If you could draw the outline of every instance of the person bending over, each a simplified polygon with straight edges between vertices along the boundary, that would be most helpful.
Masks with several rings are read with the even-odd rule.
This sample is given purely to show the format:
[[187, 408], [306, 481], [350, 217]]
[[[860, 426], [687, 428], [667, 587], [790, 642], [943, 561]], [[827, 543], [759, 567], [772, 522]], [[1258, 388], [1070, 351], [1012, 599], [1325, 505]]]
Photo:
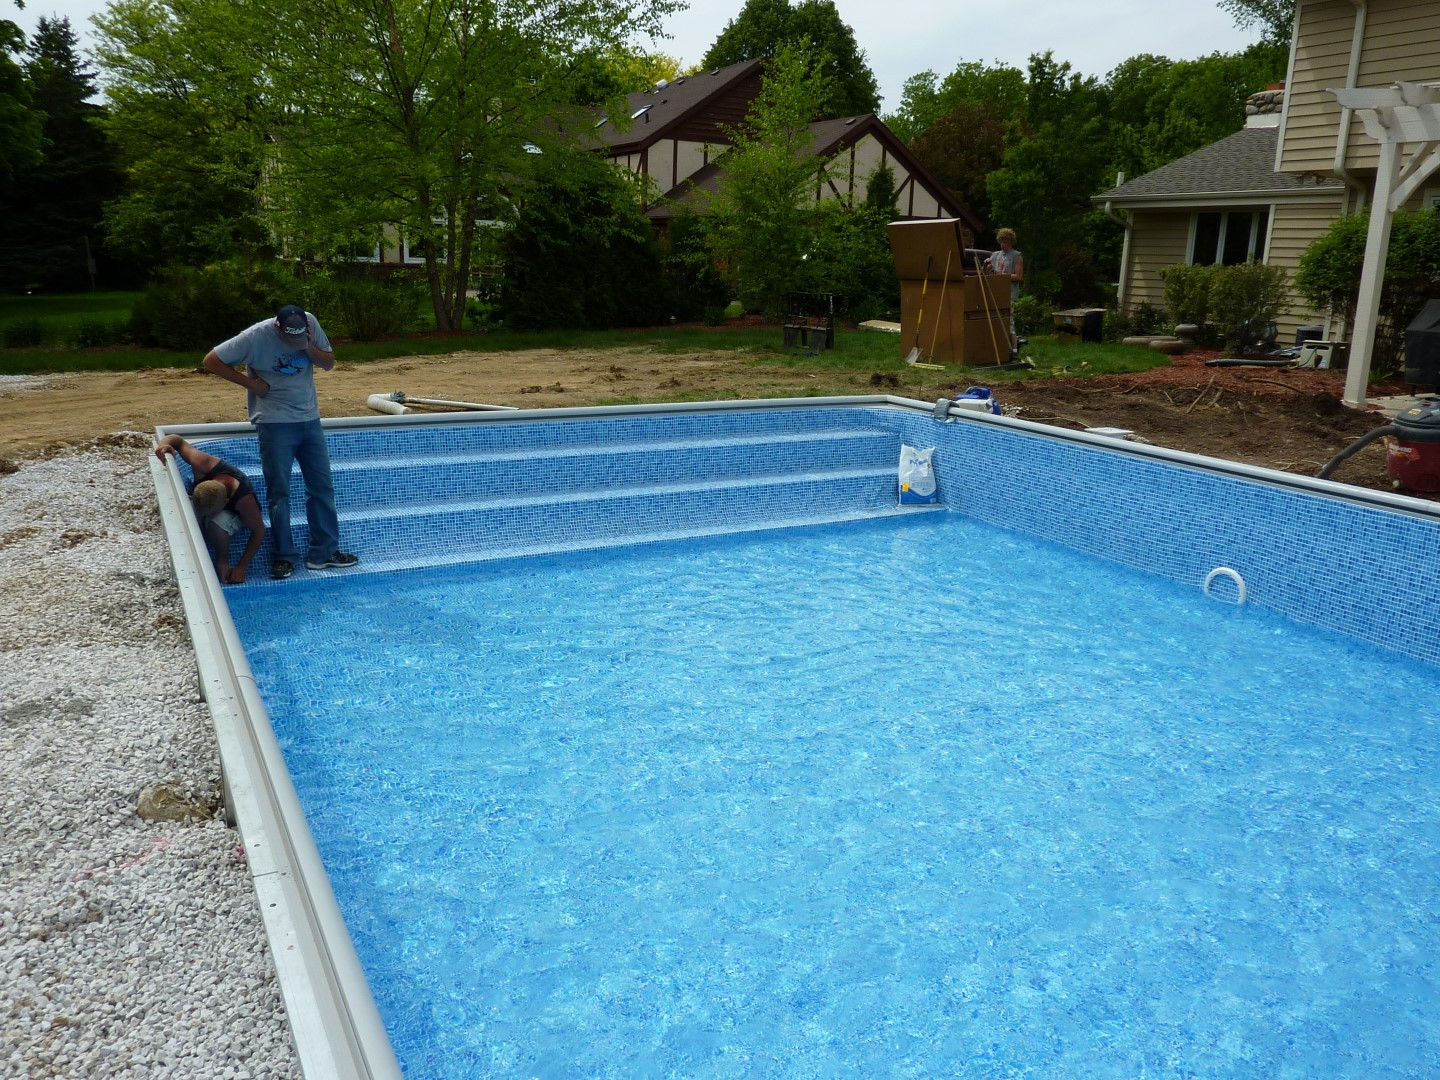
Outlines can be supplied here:
[[292, 537], [289, 496], [292, 464], [298, 462], [305, 486], [309, 542], [305, 565], [312, 570], [353, 567], [360, 561], [356, 555], [342, 551], [330, 465], [314, 382], [313, 368], [331, 371], [336, 360], [331, 345], [316, 317], [295, 304], [281, 306], [275, 317], [257, 322], [208, 352], [201, 363], [205, 369], [247, 390], [248, 418], [255, 427], [266, 488], [271, 535], [271, 578], [289, 577], [299, 556]]
[[[244, 472], [216, 456], [198, 449], [177, 435], [167, 435], [156, 445], [155, 454], [163, 462], [169, 456], [178, 456], [190, 466], [194, 476], [191, 492], [192, 505], [207, 539], [213, 547], [216, 573], [223, 584], [244, 583], [247, 569], [262, 545], [266, 531], [252, 482]], [[242, 525], [249, 530], [249, 538], [239, 559], [232, 564], [230, 560], [231, 537]]]

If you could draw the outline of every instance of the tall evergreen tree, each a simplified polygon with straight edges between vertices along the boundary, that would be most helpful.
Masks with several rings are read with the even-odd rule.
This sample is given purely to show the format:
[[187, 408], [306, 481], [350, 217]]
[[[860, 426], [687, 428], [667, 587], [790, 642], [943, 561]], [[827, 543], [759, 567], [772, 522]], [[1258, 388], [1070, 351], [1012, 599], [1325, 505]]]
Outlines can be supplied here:
[[100, 253], [102, 206], [117, 191], [119, 181], [106, 137], [98, 124], [103, 108], [89, 100], [96, 94], [96, 73], [86, 68], [77, 54], [77, 40], [68, 20], [42, 17], [28, 45], [25, 66], [35, 109], [43, 116], [44, 149], [42, 159], [7, 188], [0, 210], [11, 224], [6, 237], [0, 240], [0, 281], [11, 287], [32, 284], [54, 289], [80, 289], [93, 284], [94, 261]]
[[807, 37], [814, 54], [823, 57], [824, 72], [831, 82], [831, 89], [819, 106], [819, 119], [879, 112], [879, 87], [851, 28], [841, 18], [832, 0], [805, 0], [793, 7], [785, 0], [748, 0], [736, 18], [729, 22], [704, 57], [703, 66], [710, 69], [753, 59], [774, 57], [782, 46], [799, 46]]

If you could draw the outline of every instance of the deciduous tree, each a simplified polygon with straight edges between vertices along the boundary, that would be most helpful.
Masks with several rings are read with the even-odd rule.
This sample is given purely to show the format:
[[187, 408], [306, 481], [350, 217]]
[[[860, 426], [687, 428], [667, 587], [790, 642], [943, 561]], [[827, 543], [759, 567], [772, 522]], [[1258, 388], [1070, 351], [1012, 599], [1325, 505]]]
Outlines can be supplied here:
[[808, 38], [813, 55], [824, 57], [825, 71], [830, 80], [830, 89], [817, 107], [817, 118], [830, 118], [879, 112], [878, 85], [852, 30], [841, 18], [832, 0], [805, 0], [792, 7], [787, 0], [748, 0], [736, 18], [729, 22], [704, 57], [704, 67], [714, 68], [752, 59], [774, 57], [783, 45], [796, 45]]
[[144, 44], [147, 21], [186, 31], [169, 37], [175, 57], [148, 56], [144, 68], [123, 65], [121, 35], [101, 26], [112, 45], [106, 57], [137, 77], [137, 94], [166, 96], [173, 81], [184, 87], [186, 111], [213, 123], [210, 146], [227, 164], [240, 190], [263, 168], [257, 214], [292, 255], [325, 255], [371, 246], [387, 224], [399, 230], [414, 253], [422, 256], [437, 327], [451, 329], [462, 321], [479, 216], [493, 216], [509, 188], [523, 181], [537, 153], [578, 142], [591, 124], [567, 113], [591, 58], [625, 50], [632, 38], [658, 33], [662, 16], [676, 9], [679, 0], [569, 0], [545, 5], [516, 0], [258, 0], [237, 6], [212, 0], [115, 0], [131, 39]]
[[9, 182], [22, 171], [35, 165], [40, 161], [43, 144], [43, 118], [32, 106], [30, 89], [23, 70], [14, 58], [24, 50], [25, 39], [20, 27], [10, 20], [0, 20], [0, 181]]
[[1296, 8], [1296, 0], [1218, 0], [1218, 6], [1232, 15], [1238, 25], [1243, 28], [1258, 24], [1267, 41], [1283, 44], [1288, 47], [1291, 38]]
[[797, 288], [801, 260], [805, 253], [812, 214], [813, 191], [825, 164], [814, 152], [810, 125], [819, 102], [826, 99], [831, 89], [828, 73], [814, 66], [805, 42], [799, 45], [782, 45], [766, 67], [760, 92], [752, 102], [745, 122], [729, 132], [734, 147], [723, 158], [725, 173], [713, 203], [713, 234], [720, 255], [726, 259], [736, 282], [736, 291], [746, 309], [776, 316], [782, 313], [787, 293]]

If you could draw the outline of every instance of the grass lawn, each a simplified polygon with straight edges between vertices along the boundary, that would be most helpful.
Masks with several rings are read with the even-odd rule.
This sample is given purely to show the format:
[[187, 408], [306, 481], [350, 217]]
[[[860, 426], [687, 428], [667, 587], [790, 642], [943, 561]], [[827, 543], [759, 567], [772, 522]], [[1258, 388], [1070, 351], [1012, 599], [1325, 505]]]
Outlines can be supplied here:
[[[834, 372], [904, 370], [904, 349], [897, 334], [865, 330], [840, 330], [833, 349], [814, 355], [783, 348], [780, 327], [729, 326], [713, 327], [682, 326], [604, 331], [557, 331], [418, 334], [377, 342], [341, 342], [338, 350], [343, 360], [352, 363], [419, 355], [435, 355], [463, 351], [494, 353], [531, 349], [567, 349], [651, 351], [659, 355], [725, 350], [742, 354], [758, 364]], [[123, 371], [145, 368], [188, 368], [199, 364], [201, 350], [180, 352], [119, 346], [89, 350], [55, 343], [34, 348], [0, 348], [0, 375], [97, 370]], [[992, 382], [1061, 374], [1086, 375], [1142, 370], [1169, 362], [1163, 354], [1119, 345], [1081, 343], [1071, 338], [1035, 337], [1023, 352], [1037, 365], [1033, 371], [997, 372], [984, 368], [970, 370]], [[16, 321], [37, 320], [54, 329], [48, 341], [66, 342], [83, 319], [126, 319], [139, 292], [114, 292], [30, 297], [0, 296], [0, 330]], [[954, 368], [957, 376], [968, 369]]]
[[111, 291], [73, 294], [50, 294], [20, 295], [0, 293], [0, 341], [6, 329], [22, 323], [38, 323], [43, 327], [46, 343], [65, 343], [71, 340], [83, 321], [87, 320], [107, 322], [128, 321], [134, 304], [142, 294], [138, 291]]

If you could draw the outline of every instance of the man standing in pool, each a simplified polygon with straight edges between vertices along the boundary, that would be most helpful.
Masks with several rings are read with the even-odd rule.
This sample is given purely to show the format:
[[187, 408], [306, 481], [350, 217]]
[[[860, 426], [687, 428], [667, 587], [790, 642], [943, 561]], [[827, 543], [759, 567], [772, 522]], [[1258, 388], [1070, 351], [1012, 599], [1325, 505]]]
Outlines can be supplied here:
[[248, 418], [256, 429], [263, 474], [266, 482], [272, 553], [271, 577], [279, 580], [290, 576], [298, 557], [290, 525], [289, 487], [292, 464], [298, 462], [305, 485], [309, 544], [305, 563], [310, 570], [354, 567], [360, 559], [339, 549], [339, 527], [329, 461], [313, 378], [314, 366], [330, 371], [336, 362], [330, 343], [315, 316], [297, 305], [288, 304], [280, 308], [275, 317], [258, 322], [209, 351], [201, 364], [206, 370], [247, 389]]
[[[179, 436], [171, 434], [161, 439], [155, 450], [156, 457], [163, 462], [167, 456], [178, 456], [190, 466], [194, 479], [191, 495], [193, 508], [207, 539], [214, 549], [214, 563], [218, 578], [224, 584], [239, 584], [245, 581], [247, 569], [260, 547], [266, 531], [251, 481], [243, 471], [217, 457], [195, 447]], [[231, 537], [242, 526], [250, 531], [242, 556], [232, 564], [230, 560]]]

